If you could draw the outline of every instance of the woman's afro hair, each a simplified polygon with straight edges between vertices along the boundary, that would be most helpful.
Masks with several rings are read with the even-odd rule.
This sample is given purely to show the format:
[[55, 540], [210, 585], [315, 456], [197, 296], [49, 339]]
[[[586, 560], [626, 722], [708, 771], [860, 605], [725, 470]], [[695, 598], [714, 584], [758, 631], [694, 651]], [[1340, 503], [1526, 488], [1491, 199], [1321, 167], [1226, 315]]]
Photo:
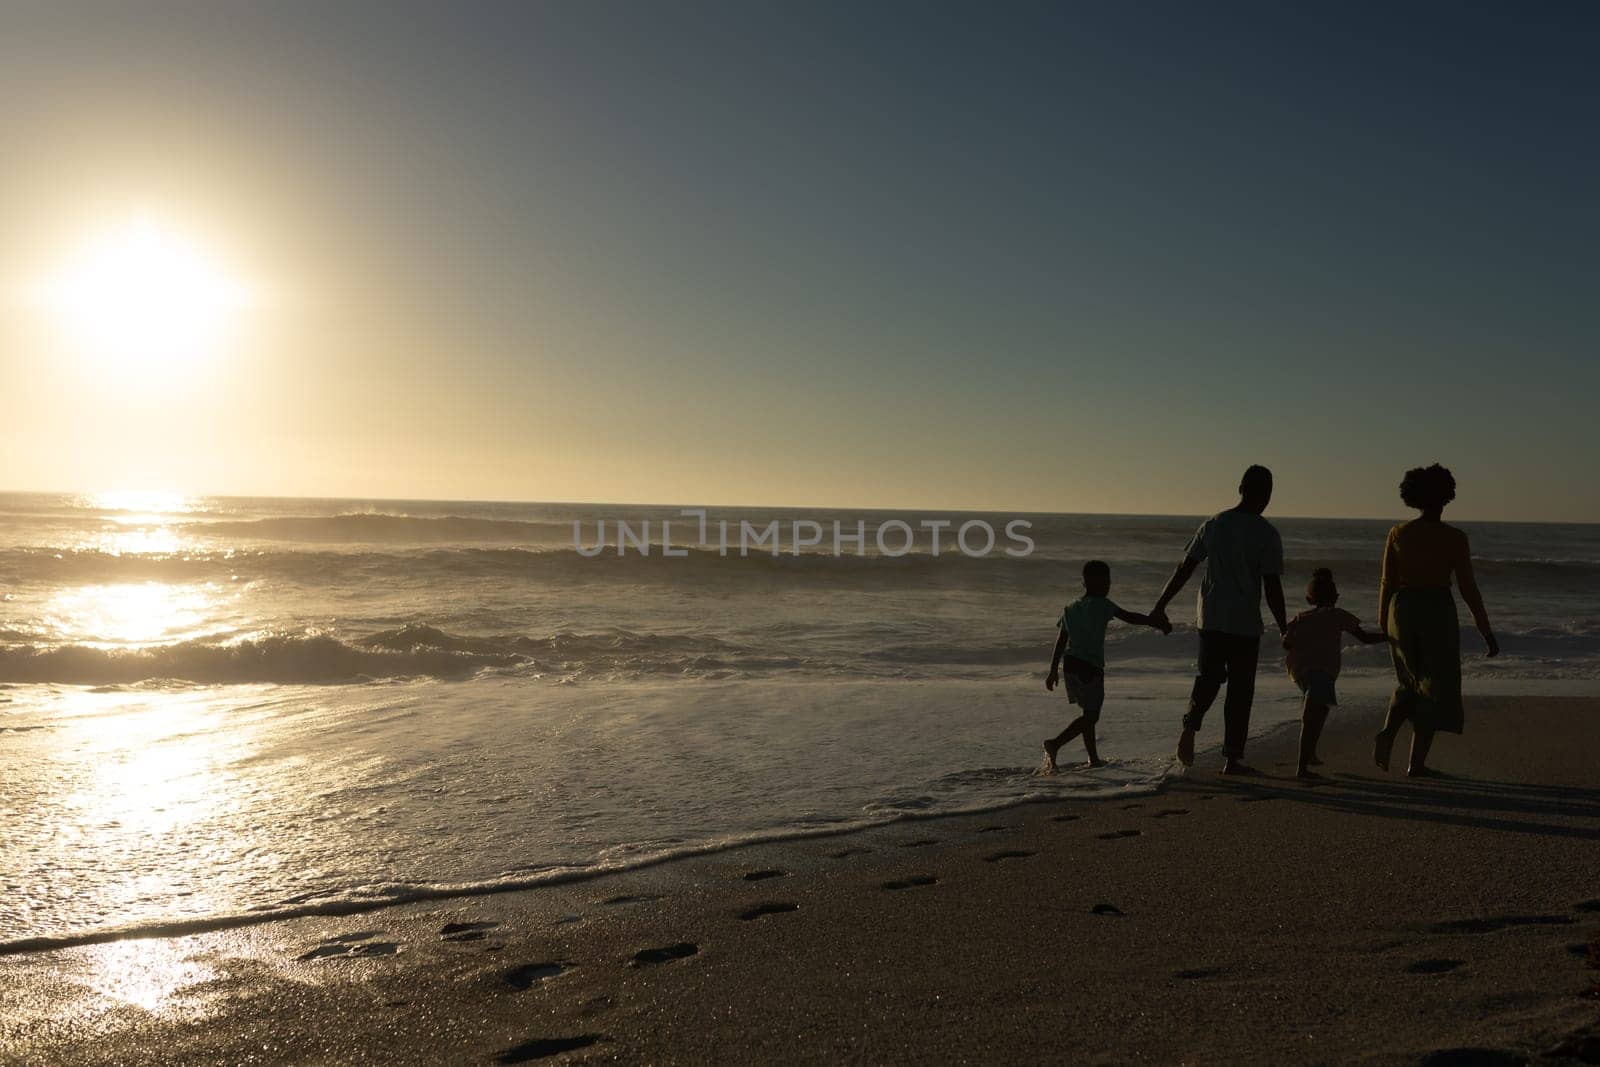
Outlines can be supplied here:
[[1418, 509], [1441, 508], [1454, 500], [1456, 496], [1456, 483], [1451, 471], [1439, 464], [1435, 463], [1427, 467], [1420, 467], [1407, 470], [1399, 487], [1401, 498], [1406, 505]]

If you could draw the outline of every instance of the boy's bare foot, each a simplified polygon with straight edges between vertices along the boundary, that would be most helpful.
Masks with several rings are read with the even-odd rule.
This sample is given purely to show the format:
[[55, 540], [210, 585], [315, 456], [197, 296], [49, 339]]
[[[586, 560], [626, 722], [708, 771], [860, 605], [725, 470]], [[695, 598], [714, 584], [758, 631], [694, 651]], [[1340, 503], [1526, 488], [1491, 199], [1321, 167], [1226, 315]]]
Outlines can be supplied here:
[[1225, 775], [1236, 776], [1258, 776], [1262, 773], [1235, 758], [1227, 757], [1221, 772]]
[[1098, 758], [1088, 760], [1087, 766], [1094, 768], [1102, 767], [1107, 765], [1106, 761]]
[[1433, 778], [1446, 777], [1441, 772], [1425, 766], [1414, 766], [1407, 769], [1407, 776], [1413, 778]]
[[1375, 763], [1378, 767], [1386, 772], [1390, 770], [1390, 759], [1394, 738], [1381, 732], [1375, 736], [1373, 754]]
[[1299, 768], [1296, 774], [1296, 778], [1300, 780], [1323, 780], [1323, 776], [1303, 766]]
[[1192, 766], [1194, 759], [1195, 731], [1185, 727], [1180, 735], [1177, 751], [1177, 758], [1184, 767]]
[[1042, 742], [1045, 756], [1045, 772], [1052, 774], [1057, 771], [1056, 757], [1060, 746], [1051, 739], [1047, 739]]
[[1319, 766], [1323, 765], [1323, 761], [1314, 754], [1307, 760], [1307, 766]]

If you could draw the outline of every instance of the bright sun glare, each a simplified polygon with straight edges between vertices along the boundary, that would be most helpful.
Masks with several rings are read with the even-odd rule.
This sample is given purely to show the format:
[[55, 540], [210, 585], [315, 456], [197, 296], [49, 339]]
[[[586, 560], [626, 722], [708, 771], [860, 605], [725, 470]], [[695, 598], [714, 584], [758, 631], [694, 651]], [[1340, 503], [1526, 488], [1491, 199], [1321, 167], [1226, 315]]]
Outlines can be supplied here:
[[130, 364], [139, 370], [218, 354], [239, 312], [251, 302], [248, 288], [232, 278], [192, 240], [144, 217], [89, 240], [70, 256], [62, 269], [41, 286], [40, 298], [75, 344], [97, 360]]

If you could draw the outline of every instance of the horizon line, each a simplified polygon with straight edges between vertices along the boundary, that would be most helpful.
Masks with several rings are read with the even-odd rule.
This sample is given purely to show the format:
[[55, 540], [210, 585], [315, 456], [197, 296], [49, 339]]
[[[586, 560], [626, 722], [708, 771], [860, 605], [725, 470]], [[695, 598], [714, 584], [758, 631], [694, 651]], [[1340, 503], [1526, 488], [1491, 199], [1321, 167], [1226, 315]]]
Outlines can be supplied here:
[[[1180, 519], [1202, 518], [1216, 512], [1055, 511], [992, 507], [910, 507], [727, 503], [656, 503], [632, 501], [500, 499], [465, 497], [407, 497], [204, 493], [180, 493], [170, 490], [149, 490], [153, 492], [172, 492], [187, 499], [300, 501], [313, 502], [361, 502], [407, 504], [458, 504], [650, 509], [695, 508], [726, 510], [741, 508], [764, 511], [874, 511], [889, 514], [944, 513], [1021, 516]], [[1600, 520], [1508, 519], [1484, 519], [1468, 517], [1455, 520], [1481, 524], [1524, 525], [1598, 526]], [[1278, 514], [1270, 518], [1290, 520], [1388, 522], [1397, 520], [1392, 516]], [[37, 490], [3, 489], [0, 496], [67, 496], [90, 497], [113, 490]]]

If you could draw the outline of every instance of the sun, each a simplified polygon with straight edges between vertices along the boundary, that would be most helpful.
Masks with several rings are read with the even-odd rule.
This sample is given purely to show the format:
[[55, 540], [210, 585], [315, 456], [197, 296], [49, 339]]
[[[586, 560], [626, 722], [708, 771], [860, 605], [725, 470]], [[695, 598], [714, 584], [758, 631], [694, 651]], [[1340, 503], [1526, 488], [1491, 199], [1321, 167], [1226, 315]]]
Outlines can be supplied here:
[[145, 370], [218, 355], [241, 312], [252, 300], [248, 287], [231, 277], [198, 243], [146, 216], [93, 236], [67, 257], [62, 268], [39, 287], [40, 302], [50, 311], [74, 346], [100, 361]]

